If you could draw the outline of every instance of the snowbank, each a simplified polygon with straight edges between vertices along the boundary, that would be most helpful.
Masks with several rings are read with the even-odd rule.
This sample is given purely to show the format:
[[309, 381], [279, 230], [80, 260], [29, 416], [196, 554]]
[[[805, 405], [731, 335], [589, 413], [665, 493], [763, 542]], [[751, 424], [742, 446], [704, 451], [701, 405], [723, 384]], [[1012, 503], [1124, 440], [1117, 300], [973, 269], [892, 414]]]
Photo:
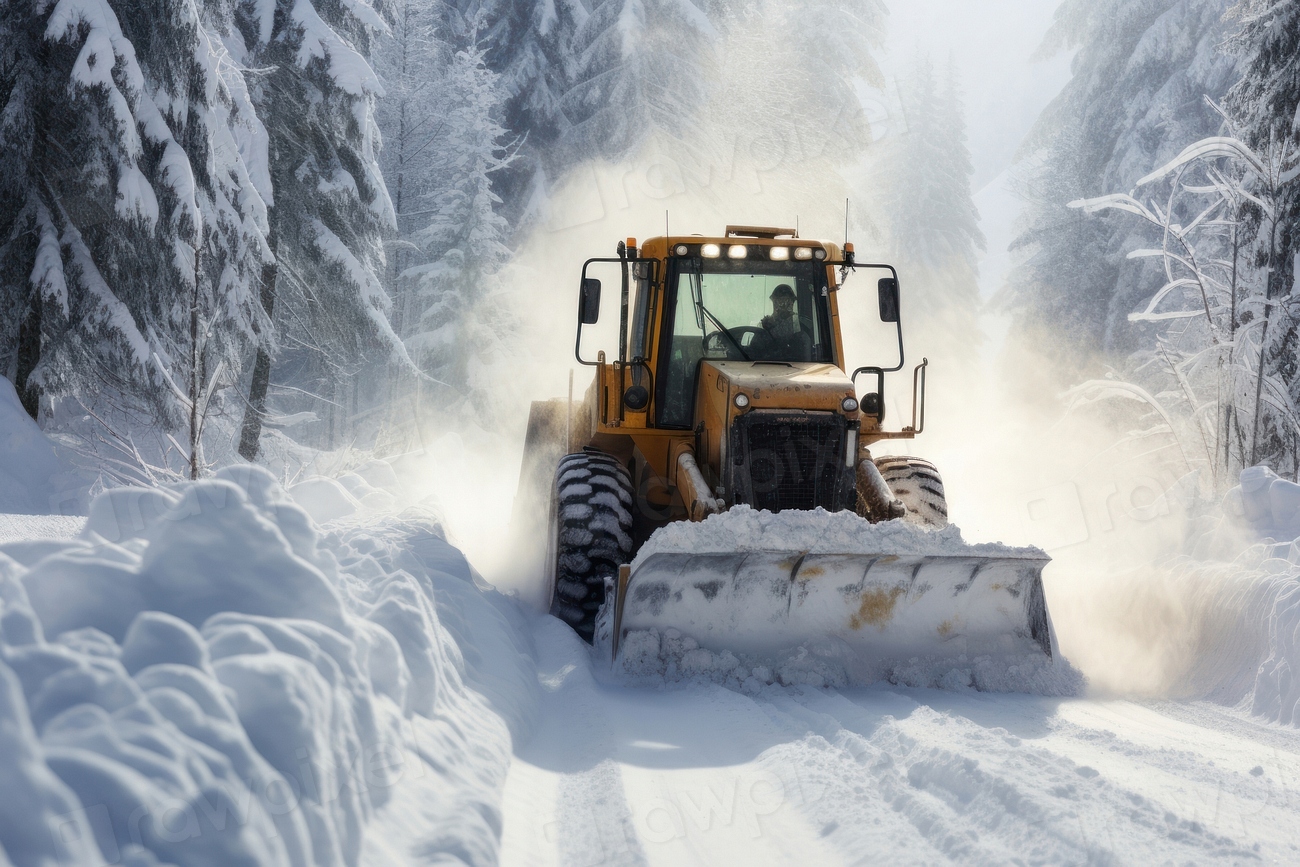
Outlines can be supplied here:
[[[1261, 624], [1258, 613], [1252, 620], [1266, 642], [1266, 654], [1255, 672], [1250, 704], [1254, 713], [1282, 724], [1300, 726], [1300, 485], [1277, 476], [1270, 468], [1261, 466], [1245, 469], [1240, 476], [1240, 485], [1227, 493], [1223, 509], [1228, 526], [1245, 527], [1259, 542], [1242, 553], [1232, 564], [1259, 589], [1254, 610], [1268, 613]], [[1221, 526], [1218, 541], [1232, 532]]]
[[[396, 792], [423, 791], [421, 858], [493, 863], [499, 834], [499, 799], [513, 740], [528, 729], [535, 711], [536, 678], [511, 606], [475, 584], [467, 564], [427, 516], [414, 511], [380, 523], [355, 510], [322, 529], [261, 469], [239, 466], [212, 479], [163, 489], [116, 489], [96, 497], [80, 539], [0, 545], [0, 831], [0, 844], [11, 863], [329, 865], [391, 863], [398, 854], [383, 847], [412, 834]], [[366, 830], [371, 823], [382, 829], [378, 842]]]
[[1091, 575], [1079, 574], [1056, 589], [1070, 616], [1061, 633], [1076, 646], [1079, 661], [1100, 688], [1126, 694], [1179, 699], [1202, 699], [1251, 711], [1271, 721], [1300, 726], [1300, 594], [1300, 485], [1280, 478], [1266, 467], [1253, 467], [1241, 473], [1241, 484], [1228, 492], [1219, 506], [1189, 522], [1183, 554], [1127, 573]]
[[[692, 637], [671, 629], [629, 629], [613, 669], [614, 676], [633, 683], [652, 684], [681, 680], [704, 680], [754, 692], [769, 684], [841, 687], [884, 681], [909, 686], [1058, 695], [1077, 695], [1083, 688], [1083, 676], [1063, 659], [1046, 657], [1033, 642], [1006, 634], [997, 654], [912, 656], [901, 659], [865, 660], [841, 638], [820, 635], [790, 648], [774, 646], [758, 655], [702, 646]], [[632, 567], [634, 572], [653, 554], [758, 552], [924, 556], [984, 556], [1015, 560], [1045, 558], [1041, 550], [993, 544], [967, 545], [956, 525], [932, 530], [898, 520], [873, 525], [851, 512], [770, 512], [739, 506], [697, 523], [681, 522], [659, 529], [640, 549]], [[725, 611], [728, 626], [734, 633], [736, 620], [747, 619], [760, 627], [744, 631], [763, 633], [771, 610], [758, 605], [751, 609]], [[597, 626], [597, 652], [609, 657], [613, 630], [612, 613], [606, 605]], [[897, 596], [889, 596], [881, 603], [892, 607]], [[950, 624], [962, 613], [954, 610]]]
[[83, 514], [85, 493], [90, 485], [60, 458], [54, 446], [44, 435], [22, 406], [12, 383], [6, 378], [0, 376], [0, 513], [41, 515], [52, 514]]

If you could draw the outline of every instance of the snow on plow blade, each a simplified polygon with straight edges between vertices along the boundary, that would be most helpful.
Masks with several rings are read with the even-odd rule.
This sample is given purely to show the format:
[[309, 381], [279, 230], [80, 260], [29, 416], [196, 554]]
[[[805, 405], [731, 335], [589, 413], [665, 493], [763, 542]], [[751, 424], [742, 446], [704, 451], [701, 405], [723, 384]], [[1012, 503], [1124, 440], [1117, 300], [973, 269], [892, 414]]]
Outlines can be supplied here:
[[859, 678], [879, 677], [891, 664], [919, 657], [1054, 656], [1052, 632], [1040, 577], [1049, 557], [1031, 549], [1023, 556], [810, 554], [778, 552], [656, 553], [648, 556], [621, 584], [613, 634], [616, 658], [630, 633], [675, 629], [707, 649], [761, 657], [819, 639], [838, 639]]

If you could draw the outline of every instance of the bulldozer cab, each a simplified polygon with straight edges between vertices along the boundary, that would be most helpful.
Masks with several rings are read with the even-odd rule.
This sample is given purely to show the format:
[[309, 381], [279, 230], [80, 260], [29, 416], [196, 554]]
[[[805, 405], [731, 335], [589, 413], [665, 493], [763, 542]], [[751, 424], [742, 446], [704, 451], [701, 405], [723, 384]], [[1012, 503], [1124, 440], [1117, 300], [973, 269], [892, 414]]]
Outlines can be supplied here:
[[669, 262], [664, 297], [664, 324], [659, 355], [662, 359], [656, 421], [660, 427], [692, 428], [694, 423], [695, 395], [700, 364], [705, 359], [782, 364], [837, 362], [826, 270], [810, 262], [787, 262], [682, 258]]
[[[767, 376], [775, 387], [785, 377], [781, 369], [816, 376], [818, 388], [775, 389], [776, 403], [748, 392], [740, 399], [779, 408], [839, 413], [863, 435], [862, 443], [915, 436], [923, 414], [925, 361], [914, 374], [914, 424], [892, 432], [883, 430], [885, 374], [902, 369], [904, 360], [897, 274], [890, 265], [857, 265], [851, 246], [799, 239], [795, 230], [729, 226], [724, 237], [670, 237], [649, 239], [639, 250], [633, 238], [619, 245], [619, 257], [589, 259], [583, 267], [575, 354], [579, 363], [598, 368], [594, 385], [582, 412], [594, 414], [589, 433], [631, 436], [660, 477], [675, 477], [671, 454], [645, 440], [652, 435], [671, 436], [694, 431], [713, 414], [727, 427], [731, 412], [701, 399], [701, 385], [707, 381], [734, 384], [734, 376], [715, 377], [727, 363], [748, 366], [748, 380]], [[896, 332], [896, 358], [848, 372], [840, 327], [837, 292], [850, 271], [861, 268], [879, 279], [880, 320]], [[604, 351], [592, 358], [588, 345], [610, 345], [608, 324], [603, 342], [584, 341], [584, 327], [594, 325], [600, 317], [602, 279], [618, 281], [621, 298], [617, 355], [607, 360]], [[858, 381], [865, 374], [862, 407], [867, 411], [859, 414]], [[706, 477], [716, 470], [711, 464], [704, 467]], [[887, 343], [882, 354], [895, 355]], [[721, 433], [711, 428], [706, 438]]]

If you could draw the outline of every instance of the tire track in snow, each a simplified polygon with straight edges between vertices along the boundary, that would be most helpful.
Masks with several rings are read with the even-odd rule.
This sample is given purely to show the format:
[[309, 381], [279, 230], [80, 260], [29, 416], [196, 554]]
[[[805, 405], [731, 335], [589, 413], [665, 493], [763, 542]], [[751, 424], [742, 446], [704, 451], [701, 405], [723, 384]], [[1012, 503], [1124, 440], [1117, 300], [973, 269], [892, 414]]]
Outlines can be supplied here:
[[761, 713], [750, 698], [713, 686], [663, 691], [633, 690], [597, 683], [592, 674], [589, 648], [558, 620], [541, 618], [535, 632], [543, 694], [543, 720], [532, 740], [518, 751], [506, 785], [502, 864], [513, 865], [756, 863], [784, 854], [786, 863], [844, 863], [793, 807], [793, 795], [779, 774], [749, 759], [789, 737], [782, 728], [761, 725]]
[[1292, 788], [1300, 776], [1300, 733], [1270, 726], [1271, 737], [1258, 742], [1249, 736], [1255, 725], [1221, 709], [1202, 714], [1183, 704], [1173, 716], [1152, 705], [882, 687], [842, 692], [772, 687], [753, 697], [705, 683], [676, 685], [657, 690], [600, 683], [587, 648], [558, 622], [544, 617], [535, 626], [544, 688], [544, 721], [533, 741], [518, 752], [507, 787], [504, 864], [901, 863], [1129, 863], [1295, 861], [1300, 855], [1300, 803]]
[[[908, 817], [918, 833], [948, 857], [966, 863], [1001, 863], [1019, 858], [1030, 863], [1133, 863], [1146, 860], [1226, 858], [1233, 862], [1253, 860], [1264, 851], [1281, 858], [1294, 857], [1293, 843], [1300, 837], [1300, 810], [1270, 803], [1267, 785], [1238, 793], [1247, 809], [1272, 811], [1271, 820], [1247, 831], [1225, 810], [1218, 816], [1206, 816], [1199, 803], [1253, 778], [1241, 763], [1238, 771], [1218, 767], [1184, 747], [1191, 733], [1148, 709], [1126, 702], [1113, 703], [1164, 729], [1170, 738], [1158, 747], [1125, 742], [1122, 732], [1081, 726], [1067, 717], [1094, 713], [1096, 702], [1063, 702], [1040, 720], [1033, 737], [1020, 737], [1005, 728], [978, 724], [962, 714], [962, 705], [1039, 707], [1056, 703], [1020, 696], [978, 696], [907, 691], [906, 699], [936, 699], [950, 707], [944, 712], [921, 704], [896, 717], [871, 712], [887, 691], [867, 690], [848, 697], [810, 692], [777, 700], [784, 706], [800, 707], [804, 719], [847, 756], [836, 769], [845, 787], [866, 788], [874, 783], [895, 810]], [[830, 818], [874, 813], [874, 799], [843, 795], [823, 801]], [[1274, 750], [1240, 742], [1257, 758]], [[1167, 776], [1182, 784], [1173, 788], [1147, 782]], [[1221, 737], [1214, 731], [1198, 733], [1203, 742]], [[1007, 725], [1015, 726], [1015, 711], [1002, 714]], [[1175, 733], [1183, 735], [1176, 748], [1170, 745]]]

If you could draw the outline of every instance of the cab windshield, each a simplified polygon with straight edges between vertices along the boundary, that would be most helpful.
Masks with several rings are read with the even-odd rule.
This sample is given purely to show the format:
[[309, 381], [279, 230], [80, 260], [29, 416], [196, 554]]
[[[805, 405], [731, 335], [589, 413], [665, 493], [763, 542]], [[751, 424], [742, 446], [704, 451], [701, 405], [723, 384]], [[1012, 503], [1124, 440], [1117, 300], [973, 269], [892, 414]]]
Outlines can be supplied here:
[[772, 262], [679, 259], [675, 274], [670, 273], [664, 349], [668, 359], [667, 374], [660, 383], [660, 425], [690, 426], [699, 361], [709, 359], [763, 362], [833, 362], [825, 265], [817, 262]]

